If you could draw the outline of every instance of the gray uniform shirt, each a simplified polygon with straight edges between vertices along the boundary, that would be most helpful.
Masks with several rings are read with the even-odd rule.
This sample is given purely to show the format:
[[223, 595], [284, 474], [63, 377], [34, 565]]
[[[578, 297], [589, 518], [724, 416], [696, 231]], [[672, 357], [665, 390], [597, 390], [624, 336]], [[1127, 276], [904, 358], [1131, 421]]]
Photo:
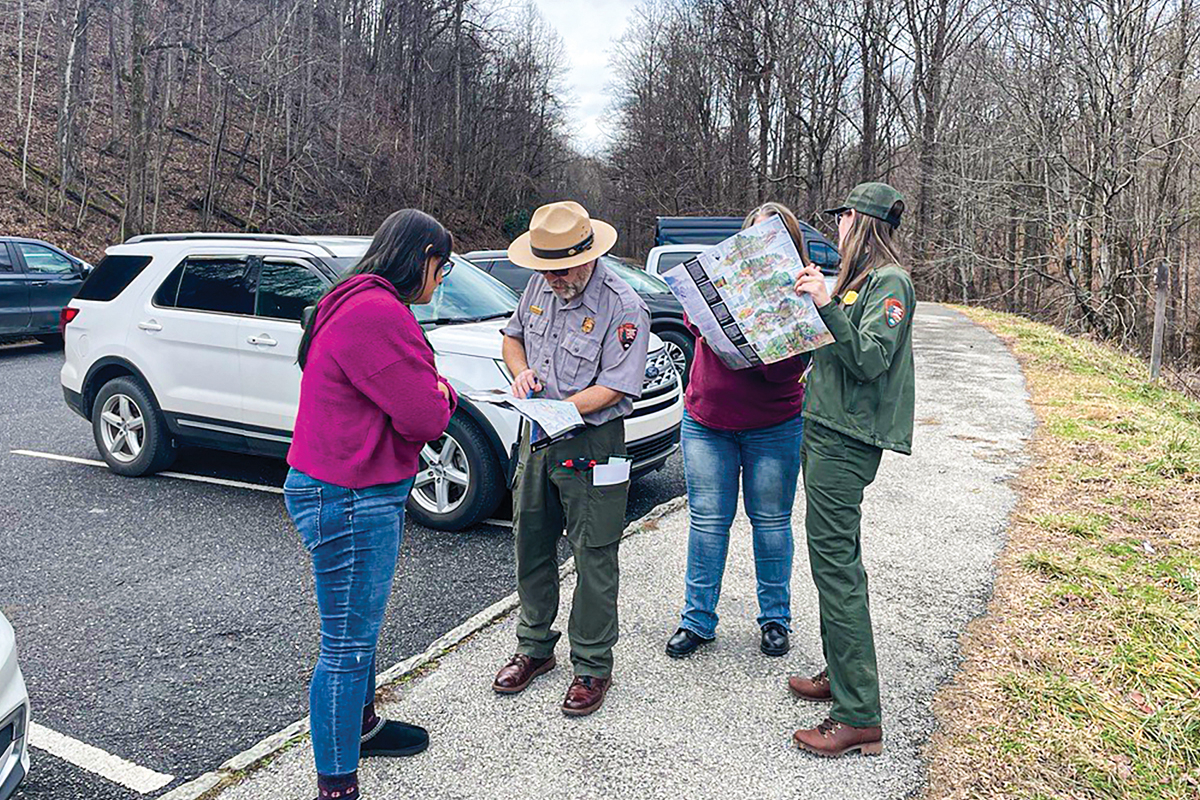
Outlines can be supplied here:
[[541, 398], [563, 400], [595, 384], [626, 394], [624, 398], [613, 406], [585, 416], [586, 423], [597, 425], [628, 415], [632, 409], [632, 398], [640, 397], [645, 378], [650, 323], [647, 305], [626, 282], [599, 261], [583, 293], [570, 302], [563, 302], [556, 296], [543, 275], [535, 272], [528, 283], [517, 309], [503, 330], [504, 335], [523, 340], [528, 365], [537, 375], [543, 387]]

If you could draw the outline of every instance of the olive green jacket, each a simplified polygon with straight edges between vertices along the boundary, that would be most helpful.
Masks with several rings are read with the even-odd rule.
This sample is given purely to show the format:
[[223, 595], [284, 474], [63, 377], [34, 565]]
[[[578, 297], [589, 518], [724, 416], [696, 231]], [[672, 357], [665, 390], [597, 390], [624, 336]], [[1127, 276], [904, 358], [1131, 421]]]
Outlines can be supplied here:
[[813, 352], [814, 366], [807, 381], [803, 416], [863, 442], [905, 454], [911, 454], [915, 398], [912, 340], [912, 319], [916, 304], [913, 283], [906, 272], [896, 265], [873, 270], [850, 304], [843, 297], [818, 310], [836, 341]]

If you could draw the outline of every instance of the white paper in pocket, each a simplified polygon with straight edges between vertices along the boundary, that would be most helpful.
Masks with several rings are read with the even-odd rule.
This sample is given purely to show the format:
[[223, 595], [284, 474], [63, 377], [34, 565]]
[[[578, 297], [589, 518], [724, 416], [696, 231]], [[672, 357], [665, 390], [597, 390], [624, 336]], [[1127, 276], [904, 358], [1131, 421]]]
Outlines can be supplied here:
[[619, 462], [606, 464], [599, 464], [592, 468], [593, 478], [593, 485], [598, 486], [616, 485], [628, 481], [630, 476], [630, 461], [624, 460]]

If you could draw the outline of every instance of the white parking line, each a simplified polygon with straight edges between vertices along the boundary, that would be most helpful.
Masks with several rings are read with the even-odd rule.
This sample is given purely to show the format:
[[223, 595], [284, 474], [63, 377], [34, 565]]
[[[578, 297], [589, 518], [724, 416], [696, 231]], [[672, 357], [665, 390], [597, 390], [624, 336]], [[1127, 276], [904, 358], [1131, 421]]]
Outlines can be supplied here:
[[[156, 473], [157, 476], [189, 481], [211, 484], [234, 488], [238, 488], [276, 494], [283, 494], [283, 488], [219, 478], [167, 471]], [[14, 454], [56, 461], [103, 468], [107, 469], [108, 465], [102, 461], [81, 458], [29, 450], [17, 449], [9, 451]]]
[[174, 781], [174, 776], [156, 772], [54, 731], [36, 723], [30, 723], [30, 745], [51, 754], [80, 768], [142, 794], [154, 792]]

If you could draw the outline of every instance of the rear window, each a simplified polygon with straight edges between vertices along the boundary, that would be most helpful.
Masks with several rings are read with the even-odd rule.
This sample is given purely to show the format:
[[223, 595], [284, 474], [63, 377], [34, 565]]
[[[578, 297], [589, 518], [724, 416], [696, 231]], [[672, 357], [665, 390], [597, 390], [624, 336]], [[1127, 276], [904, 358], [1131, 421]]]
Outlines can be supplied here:
[[152, 261], [150, 256], [119, 255], [108, 255], [97, 265], [83, 284], [76, 296], [80, 300], [108, 302], [116, 298], [144, 269]]
[[698, 253], [688, 252], [669, 252], [660, 254], [656, 269], [659, 275], [695, 257]]

